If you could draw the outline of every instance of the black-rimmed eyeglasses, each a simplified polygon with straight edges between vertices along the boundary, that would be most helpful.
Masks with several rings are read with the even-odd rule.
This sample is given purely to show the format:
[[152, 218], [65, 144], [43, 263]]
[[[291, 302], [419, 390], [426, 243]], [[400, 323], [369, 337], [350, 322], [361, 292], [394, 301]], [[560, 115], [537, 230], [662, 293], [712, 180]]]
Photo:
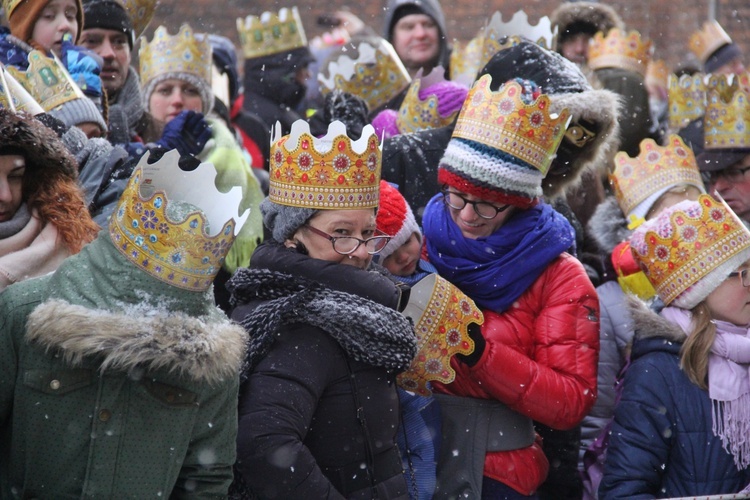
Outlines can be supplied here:
[[471, 204], [476, 214], [483, 219], [493, 219], [500, 213], [508, 209], [511, 205], [506, 205], [498, 207], [488, 202], [482, 201], [475, 201], [469, 200], [457, 193], [447, 190], [443, 190], [444, 202], [451, 208], [457, 210], [462, 210], [467, 204]]
[[727, 276], [732, 277], [739, 276], [741, 283], [743, 287], [750, 287], [750, 274], [748, 273], [748, 269], [742, 269], [744, 270], [732, 272]]
[[332, 236], [308, 224], [304, 225], [315, 234], [328, 239], [332, 244], [333, 250], [339, 254], [344, 255], [349, 255], [353, 253], [358, 249], [360, 245], [364, 244], [368, 254], [373, 255], [379, 253], [387, 244], [392, 237], [385, 235], [377, 235], [366, 239], [362, 239], [351, 236]]
[[727, 182], [732, 184], [740, 182], [744, 179], [745, 173], [750, 169], [750, 167], [726, 169], [716, 171], [706, 172], [704, 174], [704, 181], [710, 184], [714, 184], [721, 178], [725, 179]]

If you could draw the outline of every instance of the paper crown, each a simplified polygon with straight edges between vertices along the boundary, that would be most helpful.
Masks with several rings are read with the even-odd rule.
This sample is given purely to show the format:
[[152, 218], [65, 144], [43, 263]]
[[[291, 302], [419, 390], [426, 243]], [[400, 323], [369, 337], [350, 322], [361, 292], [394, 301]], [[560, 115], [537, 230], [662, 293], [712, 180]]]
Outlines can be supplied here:
[[669, 75], [668, 83], [669, 121], [669, 126], [671, 130], [679, 130], [695, 119], [703, 116], [705, 112], [706, 98], [706, 87], [705, 76], [702, 72], [692, 75], [683, 75], [679, 77], [673, 74]]
[[259, 16], [248, 15], [245, 19], [237, 18], [236, 23], [241, 46], [245, 58], [255, 58], [292, 50], [307, 46], [307, 40], [297, 6], [290, 8], [282, 8], [279, 13], [265, 12]]
[[366, 125], [359, 140], [353, 141], [347, 136], [345, 125], [337, 120], [331, 123], [325, 136], [318, 138], [311, 135], [307, 121], [299, 120], [293, 123], [289, 135], [281, 136], [281, 125], [277, 122], [272, 139], [271, 152], [269, 200], [282, 205], [323, 210], [374, 208], [378, 206], [382, 151], [372, 125]]
[[12, 13], [24, 0], [3, 0], [3, 7], [5, 14], [6, 20], [9, 19]]
[[160, 75], [171, 73], [188, 73], [202, 79], [210, 85], [212, 72], [212, 49], [208, 37], [197, 38], [189, 25], [183, 24], [177, 34], [173, 36], [169, 35], [166, 27], [158, 26], [150, 43], [142, 36], [139, 53], [141, 82], [148, 82]]
[[484, 321], [483, 315], [474, 302], [448, 281], [436, 274], [431, 274], [418, 282], [411, 290], [410, 300], [402, 314], [414, 320], [417, 339], [418, 351], [409, 369], [397, 376], [397, 382], [401, 388], [425, 396], [432, 394], [427, 383], [434, 380], [447, 384], [455, 380], [455, 372], [450, 365], [450, 358], [455, 354], [460, 353], [466, 355], [474, 351], [474, 343], [466, 331], [470, 323], [481, 325]]
[[704, 65], [708, 59], [716, 50], [724, 45], [732, 43], [731, 38], [716, 20], [708, 20], [702, 25], [701, 29], [693, 33], [689, 39], [689, 48]]
[[44, 114], [44, 110], [28, 92], [11, 74], [7, 72], [4, 66], [0, 63], [0, 108], [7, 109], [14, 113], [22, 112], [26, 112], [32, 115]]
[[550, 98], [543, 94], [530, 104], [526, 104], [521, 100], [522, 86], [514, 81], [507, 82], [496, 92], [490, 91], [491, 75], [484, 75], [470, 89], [454, 129], [453, 136], [477, 142], [509, 154], [527, 163], [546, 175], [571, 117], [570, 113], [566, 108], [556, 115], [550, 115]]
[[377, 45], [370, 42], [360, 42], [353, 51], [357, 53], [354, 58], [347, 54], [342, 55], [328, 64], [325, 72], [319, 72], [318, 79], [320, 90], [323, 95], [327, 94], [335, 88], [359, 96], [365, 100], [370, 111], [374, 111], [387, 102], [407, 86], [411, 81], [409, 74], [391, 44], [384, 39], [380, 39]]
[[445, 80], [443, 66], [437, 66], [427, 75], [422, 78], [420, 69], [414, 81], [411, 83], [397, 114], [396, 123], [398, 130], [402, 134], [437, 128], [450, 124], [461, 109], [442, 117], [439, 111], [439, 98], [433, 94], [423, 101], [419, 97], [420, 88], [428, 88]]
[[202, 163], [193, 171], [184, 171], [177, 166], [180, 156], [176, 150], [170, 150], [152, 164], [148, 163], [149, 152], [143, 156], [134, 170], [110, 220], [109, 230], [113, 243], [124, 256], [143, 271], [162, 281], [186, 290], [205, 291], [210, 287], [240, 229], [249, 215], [248, 210], [238, 217], [238, 208], [242, 199], [242, 189], [236, 186], [226, 193], [221, 193], [215, 187], [216, 168], [210, 163]]
[[594, 70], [613, 67], [625, 69], [636, 72], [645, 77], [647, 67], [651, 58], [652, 44], [651, 40], [643, 40], [638, 32], [634, 30], [626, 33], [616, 27], [608, 31], [606, 38], [602, 32], [596, 33], [592, 39], [589, 49], [589, 57], [588, 64], [590, 68]]
[[42, 51], [34, 50], [28, 53], [28, 67], [26, 71], [22, 71], [12, 66], [7, 66], [6, 70], [30, 95], [45, 111], [50, 111], [70, 101], [77, 99], [86, 99], [86, 97], [59, 60], [55, 57], [47, 57]]
[[470, 87], [476, 79], [478, 72], [484, 66], [483, 61], [483, 42], [484, 33], [482, 29], [480, 33], [465, 44], [457, 40], [453, 40], [453, 48], [450, 55], [450, 71], [452, 80]]
[[135, 36], [137, 38], [141, 36], [151, 21], [155, 12], [156, 8], [158, 4], [158, 0], [118, 0], [124, 7], [130, 18]]
[[634, 158], [629, 157], [626, 152], [618, 152], [615, 156], [615, 165], [614, 172], [609, 175], [610, 182], [614, 189], [615, 195], [622, 212], [627, 216], [640, 204], [651, 196], [666, 188], [680, 184], [688, 184], [698, 186], [703, 186], [701, 176], [693, 153], [678, 135], [670, 135], [665, 146], [659, 146], [653, 139], [646, 139], [640, 142], [640, 154]]
[[634, 233], [631, 242], [632, 254], [665, 304], [669, 304], [712, 272], [720, 268], [730, 267], [727, 273], [732, 271], [747, 258], [746, 254], [750, 247], [750, 233], [737, 216], [724, 204], [708, 195], [701, 195], [696, 202], [682, 202], [665, 210], [661, 215]]
[[704, 117], [704, 146], [706, 150], [715, 149], [750, 148], [750, 143], [750, 105], [748, 105], [748, 92], [739, 87], [739, 83], [735, 78], [730, 82], [726, 75], [714, 75], [708, 80], [706, 107]]

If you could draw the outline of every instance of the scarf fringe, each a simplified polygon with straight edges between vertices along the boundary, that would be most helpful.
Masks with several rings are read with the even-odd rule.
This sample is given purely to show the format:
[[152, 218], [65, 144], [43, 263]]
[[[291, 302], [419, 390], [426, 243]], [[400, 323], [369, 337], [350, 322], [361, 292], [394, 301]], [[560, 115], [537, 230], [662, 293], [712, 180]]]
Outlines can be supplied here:
[[724, 449], [734, 457], [734, 461], [738, 470], [745, 470], [750, 464], [750, 394], [743, 394], [738, 399], [731, 401], [712, 400], [713, 434], [720, 438]]

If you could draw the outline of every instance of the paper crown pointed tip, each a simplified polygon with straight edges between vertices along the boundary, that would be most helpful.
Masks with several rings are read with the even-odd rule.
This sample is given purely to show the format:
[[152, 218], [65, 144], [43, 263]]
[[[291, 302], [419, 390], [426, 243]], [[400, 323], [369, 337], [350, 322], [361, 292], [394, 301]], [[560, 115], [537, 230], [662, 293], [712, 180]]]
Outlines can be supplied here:
[[187, 73], [192, 74], [210, 84], [212, 73], [212, 49], [208, 37], [197, 38], [192, 28], [187, 24], [183, 24], [176, 35], [170, 35], [168, 29], [162, 25], [155, 30], [152, 41], [141, 38], [141, 46], [139, 52], [141, 82], [148, 82], [160, 75], [171, 73]]
[[732, 43], [732, 39], [716, 20], [709, 20], [704, 23], [700, 29], [691, 34], [689, 41], [689, 48], [702, 64], [705, 64], [709, 58], [716, 50], [724, 45]]
[[706, 76], [702, 73], [698, 73], [694, 75], [683, 75], [679, 77], [673, 74], [668, 77], [668, 86], [669, 125], [672, 130], [679, 130], [695, 119], [704, 115], [706, 103]]
[[249, 15], [244, 18], [237, 18], [236, 25], [240, 42], [245, 58], [256, 58], [301, 48], [307, 46], [307, 39], [298, 9], [295, 5], [290, 8], [283, 8], [279, 10], [278, 14], [268, 11], [259, 16]]
[[645, 76], [653, 48], [651, 41], [641, 37], [640, 33], [634, 30], [626, 32], [617, 28], [612, 28], [605, 37], [602, 32], [595, 33], [590, 46], [588, 64], [591, 69], [596, 69], [612, 67], [622, 68], [639, 73], [641, 76]]

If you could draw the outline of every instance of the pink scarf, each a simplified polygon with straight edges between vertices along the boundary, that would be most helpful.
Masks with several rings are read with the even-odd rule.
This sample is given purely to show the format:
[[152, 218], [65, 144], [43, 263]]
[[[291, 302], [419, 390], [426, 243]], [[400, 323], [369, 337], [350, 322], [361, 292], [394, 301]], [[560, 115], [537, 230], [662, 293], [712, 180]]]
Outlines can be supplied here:
[[[733, 455], [738, 470], [742, 470], [750, 466], [750, 331], [747, 326], [738, 326], [724, 321], [714, 320], [717, 330], [708, 361], [708, 393], [712, 403], [713, 434], [721, 439], [724, 449]], [[680, 326], [687, 335], [691, 335], [691, 313], [684, 309], [673, 307], [665, 307], [661, 313], [664, 318]]]

